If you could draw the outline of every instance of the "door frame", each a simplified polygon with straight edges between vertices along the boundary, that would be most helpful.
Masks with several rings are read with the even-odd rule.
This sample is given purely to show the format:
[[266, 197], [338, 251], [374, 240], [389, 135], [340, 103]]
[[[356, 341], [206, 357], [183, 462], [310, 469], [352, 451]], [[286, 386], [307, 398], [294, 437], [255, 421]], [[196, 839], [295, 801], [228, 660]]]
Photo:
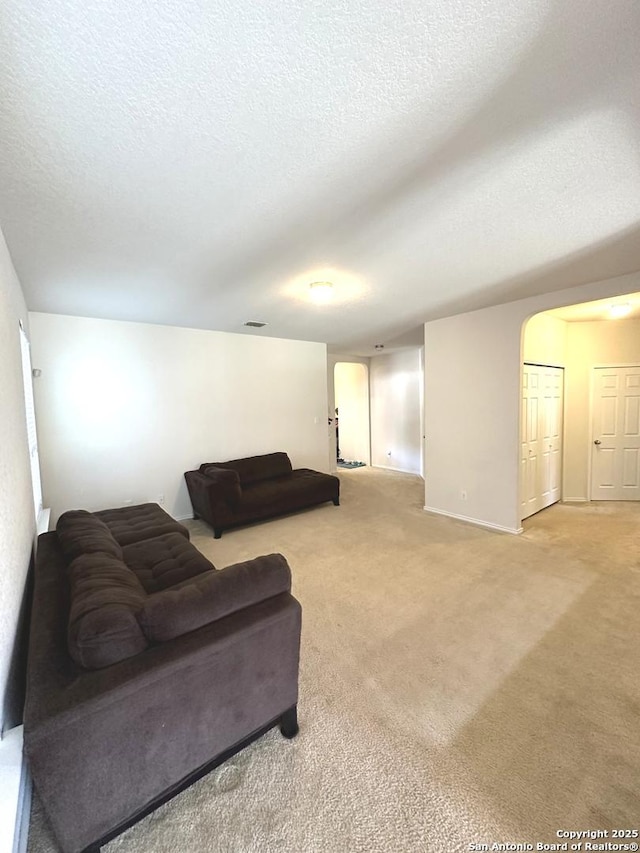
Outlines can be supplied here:
[[[371, 398], [370, 365], [362, 359], [356, 358], [336, 356], [336, 360], [331, 370], [333, 387], [333, 406], [331, 410], [333, 416], [335, 416], [335, 409], [337, 404], [336, 393], [336, 383], [335, 378], [338, 365], [343, 364], [353, 365], [364, 368], [365, 374], [365, 379], [363, 386], [366, 392], [366, 428], [363, 432], [363, 436], [366, 440], [367, 448], [366, 453], [363, 454], [363, 460], [366, 466], [371, 467]], [[330, 441], [329, 441], [331, 457], [332, 471], [338, 471], [335, 451], [338, 443], [335, 434], [335, 422], [330, 426], [331, 432]]]
[[595, 385], [595, 369], [603, 369], [640, 367], [640, 363], [636, 361], [631, 363], [623, 363], [619, 362], [611, 363], [598, 363], [590, 365], [589, 384], [589, 432], [587, 468], [588, 474], [588, 493], [587, 502], [591, 502], [592, 486], [592, 447], [594, 428]]

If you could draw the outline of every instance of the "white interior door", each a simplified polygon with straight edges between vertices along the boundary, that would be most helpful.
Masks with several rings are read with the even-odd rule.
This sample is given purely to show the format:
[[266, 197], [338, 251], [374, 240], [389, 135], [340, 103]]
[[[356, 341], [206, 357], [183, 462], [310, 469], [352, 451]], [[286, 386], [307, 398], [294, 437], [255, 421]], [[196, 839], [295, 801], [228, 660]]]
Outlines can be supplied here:
[[627, 367], [594, 368], [593, 397], [591, 477], [591, 500], [640, 500], [640, 366]]
[[521, 456], [521, 518], [525, 518], [558, 501], [561, 495], [563, 399], [563, 368], [524, 364], [523, 369], [522, 429]]

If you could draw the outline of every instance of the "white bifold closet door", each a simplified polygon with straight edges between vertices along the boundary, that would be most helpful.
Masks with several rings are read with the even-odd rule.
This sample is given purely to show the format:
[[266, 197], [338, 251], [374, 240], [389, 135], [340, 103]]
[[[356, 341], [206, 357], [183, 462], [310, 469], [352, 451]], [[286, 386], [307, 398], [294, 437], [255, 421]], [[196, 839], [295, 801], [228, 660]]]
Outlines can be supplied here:
[[561, 494], [562, 459], [563, 391], [563, 368], [523, 364], [523, 375], [521, 466], [521, 518], [523, 519], [560, 500]]

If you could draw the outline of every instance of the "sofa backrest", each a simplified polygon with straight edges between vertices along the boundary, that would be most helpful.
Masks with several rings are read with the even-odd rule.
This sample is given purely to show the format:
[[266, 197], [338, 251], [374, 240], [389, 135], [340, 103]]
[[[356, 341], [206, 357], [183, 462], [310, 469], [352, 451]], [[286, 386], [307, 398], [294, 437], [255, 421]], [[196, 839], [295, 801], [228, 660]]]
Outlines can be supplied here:
[[68, 646], [71, 657], [80, 665], [89, 669], [96, 669], [111, 665], [141, 652], [147, 647], [148, 643], [135, 616], [145, 604], [147, 596], [135, 573], [121, 560], [109, 554], [97, 552], [78, 556], [69, 565], [70, 602], [68, 626]]
[[216, 463], [205, 463], [200, 466], [200, 472], [207, 473], [207, 467], [214, 467], [232, 470], [237, 472], [242, 487], [265, 480], [289, 475], [292, 471], [292, 464], [286, 452], [275, 452], [273, 453]]
[[56, 527], [58, 540], [67, 559], [71, 561], [84, 554], [93, 553], [102, 553], [110, 555], [118, 559], [122, 559], [122, 548], [114, 538], [106, 524], [92, 513], [85, 510], [72, 510], [64, 513], [59, 517]]

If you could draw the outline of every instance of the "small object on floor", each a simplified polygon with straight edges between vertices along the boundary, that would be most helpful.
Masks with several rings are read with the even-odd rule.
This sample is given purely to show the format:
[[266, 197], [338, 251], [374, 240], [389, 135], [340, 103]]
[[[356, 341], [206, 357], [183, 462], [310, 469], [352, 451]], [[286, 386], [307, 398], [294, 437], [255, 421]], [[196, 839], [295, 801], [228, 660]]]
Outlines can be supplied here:
[[343, 468], [351, 469], [353, 468], [364, 467], [366, 463], [359, 461], [346, 461], [341, 459], [337, 461], [338, 467]]

